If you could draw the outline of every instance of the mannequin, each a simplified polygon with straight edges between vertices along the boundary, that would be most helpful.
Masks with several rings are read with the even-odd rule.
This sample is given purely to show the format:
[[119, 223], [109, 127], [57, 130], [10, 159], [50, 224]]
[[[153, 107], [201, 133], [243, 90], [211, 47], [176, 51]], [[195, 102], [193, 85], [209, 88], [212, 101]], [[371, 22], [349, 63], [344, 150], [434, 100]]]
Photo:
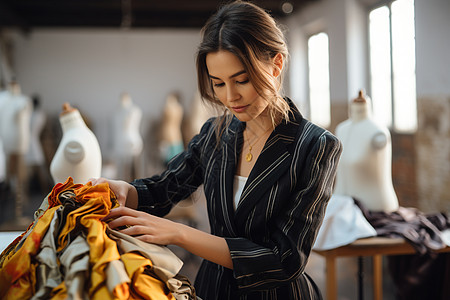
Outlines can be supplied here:
[[50, 165], [50, 172], [55, 183], [64, 182], [70, 175], [76, 183], [84, 184], [91, 178], [96, 178], [101, 176], [102, 158], [99, 144], [94, 134], [86, 125], [79, 111], [71, 106], [67, 102], [63, 106], [63, 110], [59, 118], [63, 133], [61, 141]]
[[17, 82], [12, 81], [9, 86], [8, 96], [5, 97], [1, 108], [0, 125], [2, 142], [6, 160], [6, 181], [15, 196], [15, 217], [11, 225], [20, 229], [23, 225], [29, 224], [29, 219], [23, 216], [23, 206], [26, 201], [26, 194], [27, 188], [26, 183], [27, 175], [25, 161], [25, 156], [29, 148], [30, 138], [30, 122], [32, 107], [30, 99], [26, 96], [22, 94], [20, 86]]
[[45, 161], [44, 154], [40, 140], [40, 135], [45, 125], [46, 121], [46, 116], [40, 107], [40, 101], [37, 96], [32, 99], [33, 106], [33, 110], [31, 115], [30, 124], [30, 145], [29, 150], [27, 154], [27, 161], [28, 165], [35, 166], [39, 166], [44, 165]]
[[181, 128], [183, 117], [184, 110], [182, 106], [179, 101], [177, 93], [172, 93], [167, 96], [166, 102], [163, 113], [163, 116], [161, 125], [160, 148], [160, 152], [165, 164], [166, 163], [169, 162], [172, 158], [184, 150], [184, 147], [182, 135]]
[[[1, 127], [2, 127], [1, 121], [0, 124], [0, 183], [4, 183], [6, 176], [6, 158], [3, 145], [2, 135], [2, 131]], [[4, 104], [8, 101], [10, 96], [8, 90], [4, 89], [5, 90], [1, 89], [0, 92], [0, 119], [3, 119], [2, 114], [4, 110]]]
[[[28, 153], [27, 151], [26, 161], [29, 171], [29, 176], [30, 182], [38, 181], [40, 185], [41, 191], [46, 191], [49, 186], [48, 178], [49, 179], [44, 152], [42, 146], [40, 137], [46, 123], [46, 115], [40, 106], [40, 98], [37, 96], [32, 97], [33, 109], [31, 116], [30, 125], [30, 145]], [[30, 183], [30, 190], [32, 185]]]
[[336, 185], [334, 193], [353, 197], [362, 202], [369, 210], [378, 211], [391, 212], [397, 210], [399, 206], [397, 197], [392, 184], [391, 165], [391, 140], [389, 131], [385, 128], [375, 123], [371, 117], [371, 107], [370, 98], [365, 97], [363, 90], [361, 90], [358, 97], [350, 102], [349, 112], [350, 118], [337, 126], [336, 131], [336, 136], [342, 141], [344, 148], [341, 157], [337, 172]]
[[139, 157], [143, 149], [143, 141], [140, 132], [140, 125], [142, 117], [142, 110], [133, 103], [132, 99], [128, 93], [123, 93], [121, 96], [118, 108], [113, 119], [113, 128], [114, 132], [113, 148], [115, 160], [118, 166], [118, 178], [129, 181], [137, 177], [137, 175], [139, 164]]
[[201, 98], [200, 94], [197, 90], [194, 96], [188, 113], [186, 117], [186, 121], [184, 122], [182, 130], [184, 141], [186, 145], [195, 135], [199, 133], [202, 126], [208, 119], [218, 114], [213, 112], [213, 108], [205, 105]]
[[16, 154], [25, 155], [28, 151], [30, 140], [30, 133], [29, 129], [32, 110], [32, 105], [30, 99], [21, 93], [21, 89], [18, 83], [12, 82], [9, 88], [9, 97], [4, 101], [1, 116], [1, 120], [2, 140], [4, 144], [4, 148], [6, 155]]

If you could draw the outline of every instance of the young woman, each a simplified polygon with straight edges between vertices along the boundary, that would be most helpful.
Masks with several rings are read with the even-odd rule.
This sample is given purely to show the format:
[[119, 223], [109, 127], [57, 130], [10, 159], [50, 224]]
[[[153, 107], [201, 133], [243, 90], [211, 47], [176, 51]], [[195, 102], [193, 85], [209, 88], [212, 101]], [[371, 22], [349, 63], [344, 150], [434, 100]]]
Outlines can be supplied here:
[[[160, 175], [127, 183], [123, 181], [108, 181], [123, 207], [112, 210], [108, 218], [116, 218], [108, 224], [113, 228], [132, 225], [121, 231], [147, 242], [165, 245], [172, 244], [177, 245], [204, 259], [195, 282], [197, 295], [205, 300], [226, 299], [321, 299], [320, 291], [304, 270], [332, 191], [336, 168], [341, 151], [341, 143], [330, 133], [303, 118], [291, 100], [280, 96], [281, 76], [289, 53], [282, 33], [271, 16], [262, 9], [250, 3], [238, 1], [224, 6], [210, 18], [203, 29], [203, 39], [199, 47], [197, 58], [199, 88], [203, 99], [224, 107], [227, 111], [223, 116], [208, 120], [197, 135], [191, 140], [186, 150], [171, 161], [166, 171]], [[176, 203], [188, 197], [203, 183], [211, 230], [210, 234], [163, 218]], [[107, 179], [96, 179], [94, 185]]]

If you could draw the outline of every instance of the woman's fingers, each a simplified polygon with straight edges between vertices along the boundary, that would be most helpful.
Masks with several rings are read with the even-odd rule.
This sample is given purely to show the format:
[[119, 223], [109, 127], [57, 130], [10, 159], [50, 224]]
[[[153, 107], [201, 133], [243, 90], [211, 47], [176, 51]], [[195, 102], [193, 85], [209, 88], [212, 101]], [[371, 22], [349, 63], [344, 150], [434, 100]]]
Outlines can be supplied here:
[[171, 244], [178, 231], [176, 223], [166, 219], [155, 216], [126, 207], [120, 207], [111, 210], [109, 215], [102, 219], [106, 221], [111, 229], [115, 229], [125, 234], [136, 237], [145, 242], [158, 244], [161, 245], [166, 245]]
[[102, 219], [107, 222], [111, 228], [116, 228], [122, 226], [150, 225], [153, 219], [158, 218], [144, 212], [139, 211], [126, 207], [122, 206], [111, 210], [107, 216]]
[[148, 226], [136, 225], [137, 226], [133, 226], [122, 229], [120, 232], [131, 236], [136, 236], [148, 234], [152, 234], [152, 230]]
[[138, 211], [134, 209], [129, 208], [124, 206], [121, 206], [110, 210], [110, 212], [108, 216], [104, 218], [115, 218], [121, 216], [130, 216], [137, 217], [142, 216], [143, 212]]
[[112, 220], [108, 222], [109, 227], [113, 229], [125, 226], [133, 226], [140, 225], [140, 221], [138, 218], [129, 216], [123, 216], [116, 219], [112, 219]]

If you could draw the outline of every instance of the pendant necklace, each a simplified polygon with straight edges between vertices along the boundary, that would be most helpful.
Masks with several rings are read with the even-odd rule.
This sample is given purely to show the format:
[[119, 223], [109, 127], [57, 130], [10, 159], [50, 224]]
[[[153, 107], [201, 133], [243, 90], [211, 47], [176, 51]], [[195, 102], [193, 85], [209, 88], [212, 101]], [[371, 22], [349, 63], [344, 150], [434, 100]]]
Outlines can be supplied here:
[[258, 141], [259, 141], [261, 137], [265, 135], [271, 128], [270, 128], [267, 130], [257, 138], [257, 140], [252, 144], [254, 145], [249, 145], [248, 149], [248, 153], [245, 155], [245, 159], [247, 162], [251, 162], [253, 157], [252, 152], [251, 154], [252, 148]]

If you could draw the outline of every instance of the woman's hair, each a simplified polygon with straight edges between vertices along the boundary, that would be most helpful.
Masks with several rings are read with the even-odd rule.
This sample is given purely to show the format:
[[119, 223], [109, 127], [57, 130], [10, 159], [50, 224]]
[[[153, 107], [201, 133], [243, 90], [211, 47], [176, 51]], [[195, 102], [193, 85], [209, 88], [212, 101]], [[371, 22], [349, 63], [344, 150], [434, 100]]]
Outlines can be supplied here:
[[[271, 79], [271, 74], [267, 73], [263, 67], [268, 64], [273, 64], [273, 59], [277, 54], [281, 54], [285, 64], [288, 57], [288, 51], [284, 35], [272, 17], [261, 8], [251, 3], [242, 1], [235, 1], [221, 7], [215, 14], [211, 16], [202, 29], [202, 41], [198, 49], [196, 63], [199, 89], [202, 99], [218, 105], [222, 105], [215, 95], [206, 64], [206, 57], [208, 53], [216, 52], [222, 50], [229, 51], [239, 59], [248, 75], [250, 81], [260, 96], [268, 102], [268, 110], [274, 126], [276, 125], [276, 121], [280, 116], [288, 121], [290, 109], [288, 104], [280, 94], [282, 83], [282, 73], [278, 78], [278, 84], [274, 86]], [[222, 118], [217, 118], [217, 128], [224, 128], [223, 123], [231, 120], [230, 115], [225, 112]]]

